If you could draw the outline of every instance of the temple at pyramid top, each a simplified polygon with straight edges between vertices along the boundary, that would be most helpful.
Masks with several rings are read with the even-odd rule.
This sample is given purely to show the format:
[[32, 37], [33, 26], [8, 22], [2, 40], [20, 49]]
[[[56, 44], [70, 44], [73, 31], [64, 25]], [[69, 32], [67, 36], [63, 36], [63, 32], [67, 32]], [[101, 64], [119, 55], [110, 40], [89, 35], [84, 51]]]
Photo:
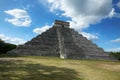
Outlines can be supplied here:
[[57, 27], [64, 27], [69, 28], [70, 24], [71, 23], [59, 20], [55, 20], [54, 25], [52, 26]]

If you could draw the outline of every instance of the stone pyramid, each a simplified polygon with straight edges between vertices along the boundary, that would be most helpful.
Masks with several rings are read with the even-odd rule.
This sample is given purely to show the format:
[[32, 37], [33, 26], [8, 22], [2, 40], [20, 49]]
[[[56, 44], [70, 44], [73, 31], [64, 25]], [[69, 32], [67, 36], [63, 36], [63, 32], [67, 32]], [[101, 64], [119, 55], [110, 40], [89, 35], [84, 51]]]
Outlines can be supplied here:
[[69, 22], [59, 21], [61, 20], [56, 20], [54, 23], [53, 27], [34, 38], [30, 41], [29, 41], [23, 45], [19, 46], [15, 49], [9, 52], [10, 54], [25, 55], [30, 55], [47, 56], [57, 56], [64, 59], [94, 59], [105, 60], [109, 60], [110, 58], [109, 54], [105, 52], [102, 48], [100, 48], [95, 44], [94, 44], [89, 40], [88, 40], [80, 34], [73, 29], [69, 28]]

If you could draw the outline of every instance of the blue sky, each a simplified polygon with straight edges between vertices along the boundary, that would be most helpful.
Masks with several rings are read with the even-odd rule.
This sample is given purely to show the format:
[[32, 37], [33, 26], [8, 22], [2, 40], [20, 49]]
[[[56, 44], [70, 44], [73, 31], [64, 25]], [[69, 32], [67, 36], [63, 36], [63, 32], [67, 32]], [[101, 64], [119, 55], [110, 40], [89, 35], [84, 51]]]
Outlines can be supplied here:
[[91, 40], [100, 47], [107, 51], [120, 51], [120, 0], [1, 0], [0, 3], [0, 38], [6, 42], [12, 43], [15, 44], [22, 44], [30, 40], [37, 35], [40, 34], [45, 31], [51, 27], [52, 27], [54, 20], [57, 19], [70, 22], [70, 27], [73, 28], [85, 37], [90, 40]]

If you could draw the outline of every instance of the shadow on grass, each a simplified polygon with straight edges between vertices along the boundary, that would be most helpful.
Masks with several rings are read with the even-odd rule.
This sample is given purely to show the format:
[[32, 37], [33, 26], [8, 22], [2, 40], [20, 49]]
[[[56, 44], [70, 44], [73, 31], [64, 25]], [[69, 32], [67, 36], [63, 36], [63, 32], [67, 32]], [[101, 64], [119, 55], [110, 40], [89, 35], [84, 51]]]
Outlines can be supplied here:
[[12, 60], [10, 61], [0, 61], [0, 80], [83, 80], [79, 74], [78, 76], [78, 73], [72, 69], [65, 68], [61, 68], [53, 66], [47, 66], [40, 64], [34, 64], [31, 62], [28, 63], [21, 60]]
[[23, 57], [19, 55], [15, 55], [5, 54], [0, 54], [0, 58], [9, 57]]

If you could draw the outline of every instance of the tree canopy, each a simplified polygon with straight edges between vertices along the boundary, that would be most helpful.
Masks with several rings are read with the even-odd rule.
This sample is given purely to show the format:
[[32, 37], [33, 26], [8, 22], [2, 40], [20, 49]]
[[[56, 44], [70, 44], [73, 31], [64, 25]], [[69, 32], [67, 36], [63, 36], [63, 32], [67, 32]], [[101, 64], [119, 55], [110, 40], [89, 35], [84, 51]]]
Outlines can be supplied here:
[[16, 48], [16, 45], [8, 43], [6, 43], [2, 40], [0, 38], [0, 54], [4, 54], [13, 49]]
[[116, 57], [119, 61], [120, 59], [120, 52], [110, 52], [110, 55]]

